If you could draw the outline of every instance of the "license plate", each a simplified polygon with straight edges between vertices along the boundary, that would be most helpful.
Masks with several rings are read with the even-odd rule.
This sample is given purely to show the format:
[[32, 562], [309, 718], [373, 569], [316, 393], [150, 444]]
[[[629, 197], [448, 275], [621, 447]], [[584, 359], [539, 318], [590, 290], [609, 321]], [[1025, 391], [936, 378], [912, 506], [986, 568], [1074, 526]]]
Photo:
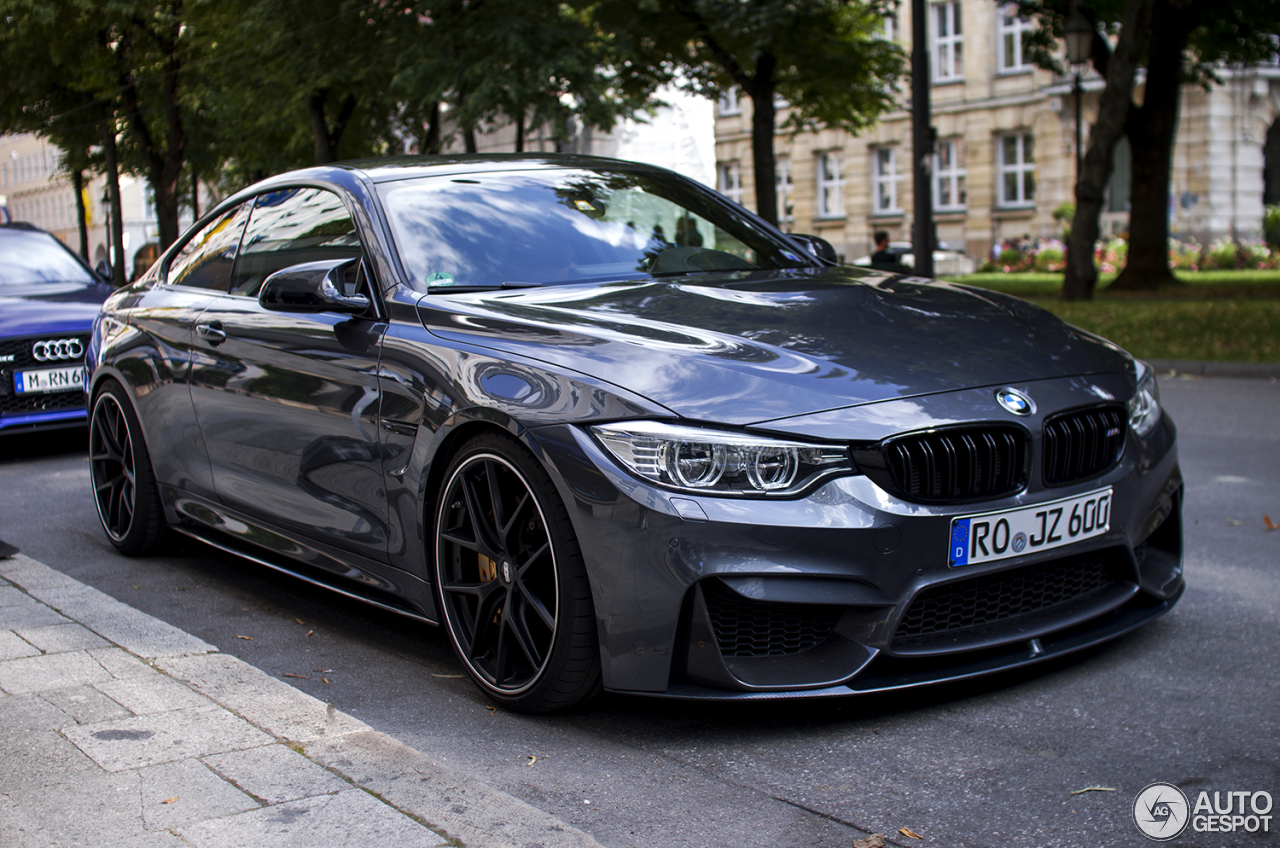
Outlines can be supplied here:
[[66, 392], [67, 391], [82, 390], [84, 386], [84, 367], [82, 363], [72, 366], [60, 368], [20, 371], [15, 373], [15, 392], [20, 394]]
[[1027, 507], [956, 517], [951, 524], [949, 564], [954, 567], [1003, 559], [1055, 548], [1103, 534], [1108, 531], [1112, 489], [1108, 487], [1081, 495]]

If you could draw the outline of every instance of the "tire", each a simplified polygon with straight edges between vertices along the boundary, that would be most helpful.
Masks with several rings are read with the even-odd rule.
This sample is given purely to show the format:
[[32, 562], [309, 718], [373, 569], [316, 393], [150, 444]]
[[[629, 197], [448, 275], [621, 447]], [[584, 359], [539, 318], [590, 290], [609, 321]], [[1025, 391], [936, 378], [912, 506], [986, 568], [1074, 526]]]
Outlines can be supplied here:
[[515, 711], [534, 713], [568, 708], [593, 696], [601, 690], [601, 669], [594, 610], [585, 566], [566, 510], [548, 475], [524, 447], [511, 438], [497, 433], [478, 436], [465, 443], [450, 462], [438, 500], [434, 524], [434, 578], [442, 623], [460, 660], [477, 686], [498, 704]]
[[102, 526], [112, 544], [125, 555], [138, 556], [156, 552], [164, 540], [167, 527], [152, 466], [139, 423], [126, 390], [120, 383], [110, 380], [105, 382], [95, 395], [89, 422], [89, 455], [95, 502]]

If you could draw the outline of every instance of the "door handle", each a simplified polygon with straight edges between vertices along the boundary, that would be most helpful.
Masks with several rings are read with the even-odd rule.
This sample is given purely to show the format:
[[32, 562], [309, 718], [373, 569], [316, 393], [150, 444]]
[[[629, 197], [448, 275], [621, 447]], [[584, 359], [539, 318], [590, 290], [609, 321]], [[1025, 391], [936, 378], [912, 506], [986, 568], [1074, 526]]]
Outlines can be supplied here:
[[214, 321], [206, 324], [197, 324], [195, 328], [198, 335], [212, 346], [216, 346], [226, 340], [227, 334], [222, 330], [220, 322]]

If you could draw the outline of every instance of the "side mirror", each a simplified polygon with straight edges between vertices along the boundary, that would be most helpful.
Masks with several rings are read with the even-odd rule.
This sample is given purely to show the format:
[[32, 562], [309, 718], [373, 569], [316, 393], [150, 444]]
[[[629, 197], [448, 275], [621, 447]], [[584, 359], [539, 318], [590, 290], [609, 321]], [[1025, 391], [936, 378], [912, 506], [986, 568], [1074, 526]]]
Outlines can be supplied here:
[[357, 314], [369, 309], [370, 299], [364, 294], [347, 295], [343, 292], [342, 281], [346, 273], [361, 261], [359, 257], [312, 262], [291, 266], [268, 276], [261, 287], [258, 299], [264, 309], [283, 312], [302, 313], [336, 312], [348, 314]]
[[834, 248], [827, 240], [814, 235], [790, 234], [790, 238], [798, 243], [814, 256], [834, 264], [839, 264], [838, 255]]
[[111, 284], [113, 279], [113, 269], [109, 262], [104, 258], [98, 260], [94, 268], [95, 273], [99, 276], [103, 283]]

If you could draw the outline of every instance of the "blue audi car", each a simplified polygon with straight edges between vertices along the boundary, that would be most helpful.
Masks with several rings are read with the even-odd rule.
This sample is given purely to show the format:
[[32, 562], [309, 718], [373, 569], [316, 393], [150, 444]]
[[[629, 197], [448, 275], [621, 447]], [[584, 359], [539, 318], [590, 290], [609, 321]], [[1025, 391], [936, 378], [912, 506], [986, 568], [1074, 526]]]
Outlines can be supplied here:
[[87, 416], [84, 395], [84, 356], [93, 322], [103, 302], [112, 290], [109, 284], [52, 235], [25, 223], [0, 224], [0, 436], [19, 432], [85, 425]]

